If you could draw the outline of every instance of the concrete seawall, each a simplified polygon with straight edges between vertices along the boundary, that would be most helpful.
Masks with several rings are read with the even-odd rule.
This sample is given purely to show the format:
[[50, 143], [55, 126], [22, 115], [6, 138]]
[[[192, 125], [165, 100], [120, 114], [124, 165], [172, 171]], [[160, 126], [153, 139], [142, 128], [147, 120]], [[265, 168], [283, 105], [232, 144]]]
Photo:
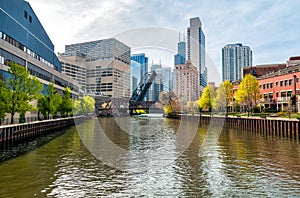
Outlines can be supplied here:
[[0, 126], [0, 149], [7, 149], [20, 143], [22, 143], [40, 136], [44, 135], [63, 129], [70, 126], [74, 125], [75, 121], [79, 121], [84, 120], [84, 117], [80, 116], [76, 117], [68, 118], [55, 119], [51, 120], [40, 121], [29, 123], [10, 125]]
[[274, 118], [244, 117], [228, 117], [222, 116], [192, 115], [186, 114], [188, 115], [180, 115], [180, 119], [199, 120], [199, 125], [204, 124], [208, 124], [213, 123], [214, 125], [223, 124], [241, 130], [245, 130], [265, 135], [270, 136], [284, 137], [293, 139], [300, 140], [300, 121], [297, 119]]

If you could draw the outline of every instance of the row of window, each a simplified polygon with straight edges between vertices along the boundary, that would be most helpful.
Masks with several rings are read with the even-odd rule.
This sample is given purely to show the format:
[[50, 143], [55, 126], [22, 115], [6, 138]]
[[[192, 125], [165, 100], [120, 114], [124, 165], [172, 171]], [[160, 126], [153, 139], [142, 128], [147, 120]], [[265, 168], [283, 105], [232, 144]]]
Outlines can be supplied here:
[[[276, 92], [276, 99], [278, 97], [291, 97], [291, 96], [293, 92], [291, 91], [282, 91], [281, 93], [280, 91], [280, 96], [279, 96], [279, 92]], [[268, 99], [273, 99], [273, 93], [268, 93], [270, 94], [264, 94], [263, 96], [265, 99], [270, 98]], [[262, 94], [261, 97], [262, 99]]]
[[[285, 79], [287, 80], [278, 81], [280, 82], [276, 81], [275, 83], [276, 87], [279, 86], [281, 87], [286, 86], [292, 86], [293, 84], [293, 79], [288, 79], [290, 80]], [[260, 84], [260, 89], [272, 89], [273, 87], [273, 83], [263, 83], [265, 84]], [[299, 83], [299, 78], [296, 78], [296, 83]]]
[[11, 37], [0, 31], [0, 39], [1, 39], [7, 42], [23, 51], [32, 57], [38, 60], [49, 67], [54, 68], [57, 70], [57, 68], [52, 64], [48, 61], [43, 58], [39, 55], [31, 50], [27, 48], [23, 45]]

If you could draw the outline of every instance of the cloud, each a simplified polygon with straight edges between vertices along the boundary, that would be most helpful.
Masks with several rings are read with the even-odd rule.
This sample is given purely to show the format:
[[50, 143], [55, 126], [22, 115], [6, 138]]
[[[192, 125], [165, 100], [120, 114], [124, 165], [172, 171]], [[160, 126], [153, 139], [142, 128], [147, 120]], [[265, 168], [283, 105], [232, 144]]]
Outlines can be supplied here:
[[65, 44], [80, 42], [105, 38], [114, 36], [126, 31], [147, 27], [151, 27], [166, 28], [175, 31], [184, 31], [188, 25], [190, 17], [199, 16], [202, 22], [204, 31], [206, 36], [206, 47], [208, 55], [212, 59], [219, 71], [221, 71], [221, 48], [227, 44], [239, 42], [251, 47], [253, 51], [255, 64], [279, 62], [284, 62], [290, 56], [299, 54], [299, 46], [300, 42], [299, 38], [300, 28], [299, 24], [300, 16], [298, 9], [300, 5], [300, 1], [296, 0], [274, 0], [270, 1], [258, 0], [254, 2], [243, 0], [238, 1], [220, 0], [214, 0], [210, 1], [200, 0], [199, 1], [189, 0], [182, 1], [178, 0], [128, 0], [124, 1], [120, 0], [87, 0], [83, 1], [79, 0], [66, 1], [50, 0], [29, 0], [53, 42], [56, 46], [56, 50], [61, 52]]

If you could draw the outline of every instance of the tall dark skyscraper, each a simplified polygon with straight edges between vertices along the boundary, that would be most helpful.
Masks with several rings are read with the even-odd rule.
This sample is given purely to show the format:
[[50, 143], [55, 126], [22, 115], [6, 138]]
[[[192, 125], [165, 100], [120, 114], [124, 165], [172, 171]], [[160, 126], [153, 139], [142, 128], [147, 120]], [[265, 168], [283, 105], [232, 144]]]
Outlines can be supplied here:
[[203, 88], [207, 86], [207, 71], [205, 59], [205, 36], [203, 31], [202, 24], [198, 16], [195, 18], [191, 18], [190, 21], [190, 27], [187, 28], [187, 40], [188, 44], [187, 53], [187, 58], [192, 64], [193, 65], [197, 67], [199, 72], [200, 92], [202, 92]]

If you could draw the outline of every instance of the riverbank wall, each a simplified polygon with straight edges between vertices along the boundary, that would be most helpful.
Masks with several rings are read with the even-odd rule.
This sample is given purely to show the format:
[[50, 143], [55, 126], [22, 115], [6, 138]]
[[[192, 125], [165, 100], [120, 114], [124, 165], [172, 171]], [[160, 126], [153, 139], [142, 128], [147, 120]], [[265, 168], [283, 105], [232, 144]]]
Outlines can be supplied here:
[[188, 115], [180, 115], [180, 119], [197, 120], [199, 121], [199, 125], [204, 124], [224, 125], [240, 130], [249, 131], [269, 136], [273, 136], [291, 138], [291, 139], [300, 140], [300, 121], [297, 119], [274, 118], [246, 117], [231, 117], [219, 116], [213, 115], [215, 116], [201, 115], [203, 116], [197, 115], [192, 115], [186, 114]]
[[0, 149], [3, 150], [8, 149], [21, 143], [31, 140], [40, 136], [55, 132], [74, 125], [76, 121], [76, 123], [80, 122], [84, 120], [84, 116], [78, 116], [76, 117], [64, 118], [49, 120], [40, 121], [29, 123], [19, 124], [0, 126]]

